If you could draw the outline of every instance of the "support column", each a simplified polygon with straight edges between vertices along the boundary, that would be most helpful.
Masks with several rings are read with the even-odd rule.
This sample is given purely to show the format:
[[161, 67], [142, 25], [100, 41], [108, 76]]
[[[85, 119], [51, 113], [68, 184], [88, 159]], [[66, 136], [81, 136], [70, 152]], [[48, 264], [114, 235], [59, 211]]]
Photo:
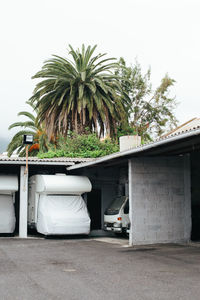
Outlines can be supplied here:
[[131, 159], [131, 164], [129, 167], [130, 218], [132, 223], [131, 226], [132, 231], [130, 231], [130, 244], [137, 245], [159, 243], [177, 243], [188, 242], [190, 238], [191, 222], [190, 177], [189, 170], [190, 172], [189, 161], [187, 158], [184, 163], [184, 156], [170, 156], [166, 157], [135, 157]]
[[133, 221], [132, 223], [133, 213], [132, 211], [133, 207], [133, 193], [132, 176], [132, 164], [130, 159], [129, 158], [128, 165], [128, 174], [129, 190], [129, 215], [130, 223], [129, 240], [129, 246], [133, 246]]
[[26, 174], [25, 171], [26, 167], [25, 166], [21, 166], [20, 169], [20, 202], [19, 221], [19, 237], [22, 238], [27, 238], [27, 220], [28, 200], [28, 171]]

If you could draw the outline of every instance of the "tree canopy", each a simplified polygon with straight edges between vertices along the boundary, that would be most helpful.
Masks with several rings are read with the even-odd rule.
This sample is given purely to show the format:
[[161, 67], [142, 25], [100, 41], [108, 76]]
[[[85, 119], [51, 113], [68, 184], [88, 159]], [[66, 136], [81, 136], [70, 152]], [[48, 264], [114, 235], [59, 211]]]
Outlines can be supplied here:
[[33, 96], [29, 100], [35, 104], [39, 112], [38, 117], [39, 122], [44, 122], [48, 136], [61, 134], [65, 137], [69, 130], [80, 134], [85, 133], [85, 127], [91, 132], [95, 132], [100, 136], [108, 135], [112, 137], [116, 135], [116, 130], [117, 126], [126, 122], [127, 118], [125, 98], [121, 94], [121, 87], [117, 75], [113, 73], [118, 65], [114, 62], [115, 58], [105, 58], [106, 53], [102, 54], [93, 55], [97, 45], [93, 47], [89, 46], [86, 49], [83, 44], [81, 50], [75, 50], [69, 44], [69, 54], [72, 60], [55, 55], [50, 59], [45, 62], [41, 70], [33, 76], [33, 78], [42, 79], [36, 86]]
[[[117, 138], [122, 135], [130, 135], [137, 134], [141, 136], [143, 141], [151, 140], [175, 126], [177, 121], [174, 112], [176, 105], [175, 98], [170, 96], [170, 89], [175, 81], [166, 74], [162, 79], [160, 84], [156, 89], [152, 89], [150, 68], [143, 75], [140, 64], [136, 61], [133, 66], [127, 66], [125, 61], [122, 57], [117, 63], [115, 58], [105, 58], [106, 53], [94, 55], [96, 48], [90, 46], [75, 50], [69, 44], [69, 55], [71, 59], [55, 55], [44, 63], [43, 68], [32, 77], [38, 80], [32, 96], [27, 103], [34, 109], [35, 114], [24, 111], [17, 115], [26, 116], [28, 120], [11, 124], [9, 128], [20, 127], [21, 129], [12, 139], [8, 147], [8, 156], [16, 150], [19, 155], [24, 155], [23, 134], [34, 134], [34, 145], [29, 148], [30, 155], [38, 154], [42, 157], [66, 156], [97, 157], [118, 151]], [[99, 142], [99, 137], [111, 136], [103, 142]]]
[[127, 66], [124, 59], [120, 57], [118, 71], [117, 69], [116, 74], [120, 79], [120, 83], [124, 92], [129, 96], [130, 102], [127, 107], [128, 111], [129, 127], [125, 126], [125, 128], [119, 127], [122, 132], [134, 130], [135, 133], [139, 135], [145, 140], [162, 135], [164, 131], [168, 130], [177, 125], [177, 120], [175, 116], [174, 111], [176, 104], [175, 98], [170, 96], [169, 91], [170, 87], [176, 82], [166, 74], [162, 79], [160, 84], [154, 91], [151, 82], [151, 72], [150, 67], [144, 75], [142, 74], [141, 67], [137, 61], [134, 66]]

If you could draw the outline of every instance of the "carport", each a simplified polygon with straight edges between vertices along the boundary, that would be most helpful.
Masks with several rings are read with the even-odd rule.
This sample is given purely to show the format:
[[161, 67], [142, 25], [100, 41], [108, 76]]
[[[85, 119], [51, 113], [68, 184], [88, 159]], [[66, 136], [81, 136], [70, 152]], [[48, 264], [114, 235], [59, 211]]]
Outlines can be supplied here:
[[16, 234], [19, 230], [19, 237], [26, 238], [27, 234], [28, 177], [37, 174], [50, 174], [61, 173], [87, 175], [92, 182], [93, 188], [92, 192], [87, 195], [87, 203], [90, 213], [92, 221], [92, 230], [98, 230], [98, 233], [103, 233], [103, 219], [105, 210], [117, 194], [125, 195], [129, 195], [129, 201], [130, 211], [129, 213], [131, 225], [129, 237], [129, 245], [159, 243], [182, 242], [187, 242], [191, 239], [196, 240], [200, 238], [200, 191], [199, 184], [200, 178], [199, 174], [200, 162], [200, 129], [198, 128], [142, 146], [96, 159], [63, 158], [51, 159], [47, 159], [29, 158], [29, 174], [25, 176], [25, 158], [16, 158], [0, 157], [0, 174], [16, 174], [19, 179], [19, 192], [17, 192], [15, 206], [17, 221], [17, 225]]
[[106, 206], [110, 203], [120, 187], [129, 195], [130, 217], [131, 225], [129, 237], [129, 245], [158, 243], [187, 242], [192, 238], [198, 238], [194, 232], [199, 232], [200, 206], [199, 172], [200, 162], [200, 129], [198, 128], [192, 130], [162, 139], [152, 143], [129, 150], [117, 153], [88, 162], [68, 167], [68, 171], [73, 174], [83, 174], [89, 177], [98, 193], [94, 198], [102, 204], [95, 207], [98, 212], [101, 220], [98, 225], [98, 229], [103, 229], [103, 216]]
[[14, 175], [18, 176], [19, 185], [19, 189], [16, 195], [15, 203], [16, 225], [15, 234], [19, 234], [20, 238], [27, 238], [27, 221], [28, 199], [28, 178], [33, 175], [40, 174], [47, 174], [66, 173], [66, 168], [73, 165], [90, 160], [91, 159], [71, 158], [64, 158], [44, 159], [40, 159], [36, 157], [29, 157], [28, 168], [28, 173], [26, 174], [25, 170], [26, 162], [26, 158], [22, 157], [11, 158], [4, 156], [0, 156], [0, 174]]

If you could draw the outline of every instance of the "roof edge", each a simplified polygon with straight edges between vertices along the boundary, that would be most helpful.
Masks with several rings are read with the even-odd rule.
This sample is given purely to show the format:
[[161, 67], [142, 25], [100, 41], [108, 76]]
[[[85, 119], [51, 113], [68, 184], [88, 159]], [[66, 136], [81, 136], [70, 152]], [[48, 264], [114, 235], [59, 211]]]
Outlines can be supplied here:
[[[43, 161], [45, 162], [37, 161], [29, 161], [28, 159], [28, 165], [41, 165], [42, 162], [42, 165], [60, 166], [72, 166], [76, 163], [72, 162], [58, 162], [54, 161], [56, 162]], [[7, 160], [3, 160], [1, 161], [0, 159], [0, 165], [8, 164], [11, 165], [26, 165], [26, 161]]]

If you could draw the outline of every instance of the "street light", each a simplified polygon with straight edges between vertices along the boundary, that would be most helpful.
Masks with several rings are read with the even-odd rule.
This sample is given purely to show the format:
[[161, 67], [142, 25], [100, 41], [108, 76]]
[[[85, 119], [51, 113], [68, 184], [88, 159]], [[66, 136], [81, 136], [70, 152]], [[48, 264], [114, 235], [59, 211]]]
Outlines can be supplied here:
[[26, 166], [25, 173], [23, 174], [27, 174], [28, 172], [28, 146], [32, 144], [33, 144], [34, 137], [32, 136], [34, 135], [24, 135], [23, 140], [23, 144], [26, 145]]
[[28, 145], [33, 144], [33, 135], [24, 135], [23, 139], [23, 143], [24, 145]]

